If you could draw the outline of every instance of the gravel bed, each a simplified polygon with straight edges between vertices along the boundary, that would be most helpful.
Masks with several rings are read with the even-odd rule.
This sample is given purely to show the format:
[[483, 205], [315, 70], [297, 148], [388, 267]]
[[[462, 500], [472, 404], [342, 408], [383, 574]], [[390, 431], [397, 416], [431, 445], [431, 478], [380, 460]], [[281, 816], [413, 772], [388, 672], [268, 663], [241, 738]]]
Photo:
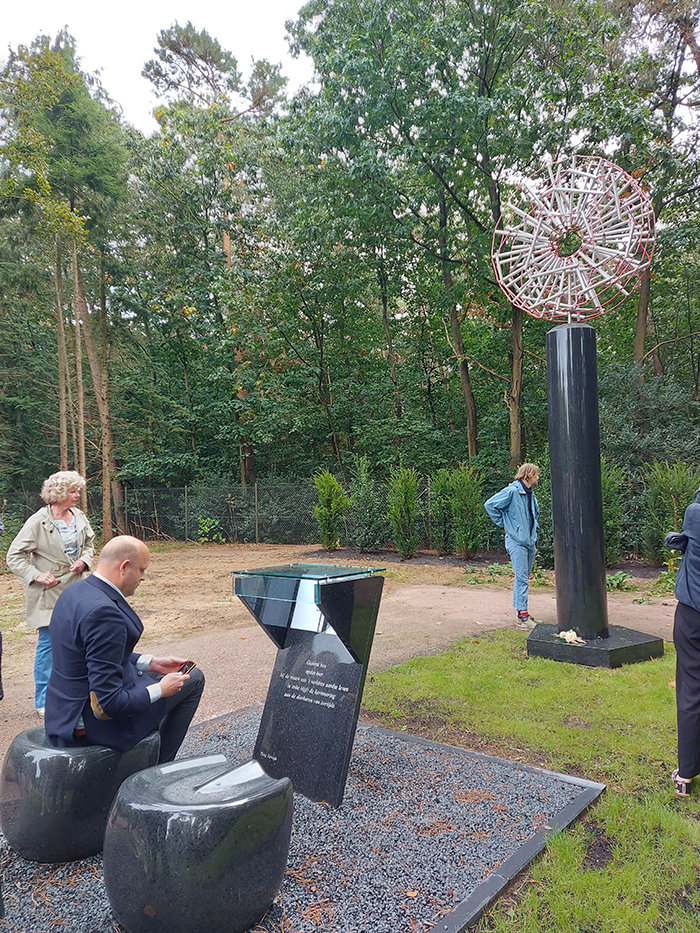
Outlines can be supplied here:
[[[316, 933], [319, 929], [342, 933], [387, 933], [428, 931], [536, 833], [579, 796], [582, 787], [552, 774], [375, 728], [359, 726], [343, 803], [337, 811], [297, 795], [287, 875], [272, 909], [256, 929], [260, 933]], [[112, 915], [103, 885], [101, 856], [61, 865], [41, 865], [16, 857], [0, 835], [0, 861], [6, 916], [0, 923], [0, 933], [114, 933], [122, 930]], [[259, 707], [204, 723], [191, 731], [180, 755], [224, 753], [233, 764], [251, 758], [260, 717]]]

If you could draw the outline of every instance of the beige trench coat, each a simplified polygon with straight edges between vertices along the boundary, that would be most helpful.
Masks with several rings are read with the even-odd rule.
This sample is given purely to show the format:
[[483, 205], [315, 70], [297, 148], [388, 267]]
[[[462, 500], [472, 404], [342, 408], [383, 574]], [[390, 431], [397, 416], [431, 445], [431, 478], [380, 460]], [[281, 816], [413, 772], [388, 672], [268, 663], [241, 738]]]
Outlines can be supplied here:
[[[86, 516], [81, 510], [74, 508], [78, 545], [77, 560], [84, 560], [88, 568], [82, 573], [71, 573], [69, 569], [73, 562], [64, 549], [61, 534], [54, 522], [48, 504], [29, 518], [8, 548], [6, 560], [10, 570], [25, 582], [25, 604], [27, 628], [35, 629], [49, 625], [54, 606], [61, 592], [70, 584], [88, 575], [94, 555], [94, 533]], [[49, 590], [35, 580], [40, 575], [49, 570], [60, 582]]]

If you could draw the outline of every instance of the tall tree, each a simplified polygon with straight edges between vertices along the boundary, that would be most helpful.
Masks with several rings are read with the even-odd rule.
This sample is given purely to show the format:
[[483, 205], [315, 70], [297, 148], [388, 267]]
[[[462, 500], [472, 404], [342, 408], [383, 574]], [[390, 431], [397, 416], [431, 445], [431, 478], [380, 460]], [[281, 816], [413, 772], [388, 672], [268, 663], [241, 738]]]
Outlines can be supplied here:
[[[132, 432], [133, 445], [123, 474], [138, 480], [185, 482], [204, 469], [226, 473], [241, 464], [243, 481], [249, 481], [253, 467], [243, 426], [239, 419], [239, 375], [227, 336], [232, 328], [231, 311], [222, 296], [228, 290], [227, 274], [234, 275], [254, 239], [251, 203], [257, 184], [255, 167], [249, 171], [249, 149], [255, 149], [285, 85], [277, 66], [254, 61], [250, 77], [243, 79], [233, 56], [204, 31], [198, 33], [190, 23], [183, 27], [176, 25], [159, 33], [156, 57], [145, 66], [144, 73], [167, 100], [155, 110], [161, 131], [147, 140], [132, 135], [130, 147], [132, 182], [121, 247], [122, 264], [114, 269], [113, 287], [125, 312], [136, 320], [132, 335], [148, 364], [146, 373], [133, 373], [130, 386], [151, 414], [139, 432]], [[133, 395], [123, 412], [132, 411]], [[227, 438], [223, 455], [220, 447], [223, 436]]]
[[[455, 351], [460, 359], [460, 372], [469, 421], [469, 452], [476, 452], [477, 439], [467, 357], [460, 348], [459, 306], [469, 305], [454, 292], [457, 275], [483, 306], [497, 308], [500, 303], [488, 263], [491, 235], [500, 214], [503, 185], [516, 172], [531, 172], [542, 158], [573, 142], [573, 132], [580, 132], [579, 110], [596, 83], [596, 63], [603, 60], [601, 50], [593, 54], [597, 33], [607, 27], [597, 7], [585, 2], [552, 5], [531, 0], [497, 0], [493, 3], [414, 0], [400, 6], [391, 0], [371, 4], [358, 0], [313, 0], [303, 8], [293, 32], [297, 45], [314, 58], [321, 89], [309, 112], [320, 138], [319, 152], [353, 164], [356, 184], [390, 207], [398, 226], [442, 267]], [[520, 308], [510, 309], [510, 384], [505, 399], [509, 409], [511, 461], [522, 460], [523, 317]]]
[[[698, 94], [700, 90], [700, 58], [697, 35], [700, 27], [700, 5], [694, 0], [676, 0], [672, 4], [661, 0], [615, 0], [621, 23], [620, 41], [628, 54], [624, 78], [644, 114], [644, 122], [633, 121], [631, 129], [621, 141], [619, 159], [625, 167], [630, 163], [645, 185], [653, 190], [654, 211], [658, 220], [662, 220], [662, 214], [680, 204], [692, 205], [700, 188], [700, 164], [697, 154], [700, 137], [700, 123], [697, 116]], [[637, 364], [652, 358], [656, 373], [660, 371], [660, 357], [645, 352], [646, 337], [655, 338], [651, 309], [652, 269], [643, 277], [637, 307], [633, 358]]]
[[69, 387], [67, 354], [64, 325], [62, 268], [60, 244], [61, 236], [82, 236], [83, 228], [82, 218], [71, 212], [62, 198], [53, 191], [50, 181], [50, 162], [51, 138], [38, 128], [36, 118], [38, 114], [55, 105], [67, 84], [78, 79], [65, 73], [64, 60], [60, 50], [42, 36], [33, 42], [30, 48], [20, 46], [17, 51], [10, 51], [8, 61], [0, 75], [0, 121], [3, 125], [1, 153], [4, 158], [4, 170], [0, 188], [5, 210], [21, 212], [21, 202], [30, 202], [38, 208], [34, 215], [35, 235], [55, 236], [56, 246], [54, 280], [56, 295], [55, 310], [59, 367], [59, 446], [61, 467], [65, 469], [68, 464], [67, 424]]
[[[11, 57], [6, 70], [9, 83], [22, 86], [44, 72], [36, 65], [49, 56], [54, 65], [52, 91], [44, 96], [41, 107], [13, 108], [15, 134], [21, 134], [25, 126], [31, 127], [34, 144], [30, 164], [41, 165], [41, 174], [34, 172], [36, 186], [50, 191], [50, 204], [60, 204], [71, 245], [71, 259], [73, 300], [78, 328], [86, 342], [101, 425], [103, 516], [103, 539], [108, 540], [112, 530], [111, 501], [117, 466], [114, 454], [107, 387], [108, 375], [97, 354], [91, 351], [95, 315], [89, 313], [78, 256], [80, 247], [88, 257], [94, 247], [90, 240], [101, 243], [108, 225], [108, 216], [123, 193], [126, 179], [124, 150], [119, 124], [115, 114], [105, 106], [102, 89], [92, 80], [80, 72], [74, 39], [62, 31], [49, 49], [45, 36], [37, 39], [28, 53], [22, 50]], [[58, 316], [63, 316], [62, 250], [53, 251]], [[59, 323], [59, 362], [67, 357], [63, 329]], [[61, 452], [67, 448], [63, 419], [60, 419]], [[76, 371], [78, 399], [82, 391], [82, 368]], [[79, 469], [86, 468], [79, 443]], [[102, 292], [98, 274], [97, 296]], [[82, 434], [83, 426], [79, 423], [78, 434]]]

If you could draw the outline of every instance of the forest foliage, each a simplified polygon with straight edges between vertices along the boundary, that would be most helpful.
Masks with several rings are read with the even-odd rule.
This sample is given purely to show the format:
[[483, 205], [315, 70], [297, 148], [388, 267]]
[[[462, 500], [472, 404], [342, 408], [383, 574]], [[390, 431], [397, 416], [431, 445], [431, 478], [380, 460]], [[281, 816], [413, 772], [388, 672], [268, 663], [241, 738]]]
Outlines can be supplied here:
[[[640, 290], [595, 324], [598, 336], [602, 450], [614, 496], [640, 517], [652, 462], [683, 462], [693, 474], [700, 463], [700, 213], [698, 5], [692, 0], [493, 0], [310, 0], [288, 26], [290, 43], [313, 58], [316, 81], [289, 99], [279, 65], [253, 60], [248, 75], [208, 32], [166, 23], [142, 72], [158, 94], [157, 131], [148, 136], [126, 123], [97, 76], [82, 71], [76, 42], [65, 32], [10, 51], [0, 77], [0, 493], [34, 490], [56, 468], [79, 468], [102, 493], [104, 533], [123, 527], [123, 487], [177, 487], [333, 476], [368, 506], [363, 540], [378, 539], [388, 517], [373, 513], [373, 485], [399, 475], [437, 478], [442, 548], [470, 553], [481, 529], [450, 526], [445, 509], [461, 495], [454, 470], [474, 471], [484, 498], [507, 481], [523, 459], [547, 464], [546, 323], [523, 315], [497, 289], [489, 258], [495, 223], [519, 181], [565, 153], [609, 157], [637, 178], [653, 200], [659, 223], [654, 263]], [[635, 546], [658, 537], [638, 519]]]

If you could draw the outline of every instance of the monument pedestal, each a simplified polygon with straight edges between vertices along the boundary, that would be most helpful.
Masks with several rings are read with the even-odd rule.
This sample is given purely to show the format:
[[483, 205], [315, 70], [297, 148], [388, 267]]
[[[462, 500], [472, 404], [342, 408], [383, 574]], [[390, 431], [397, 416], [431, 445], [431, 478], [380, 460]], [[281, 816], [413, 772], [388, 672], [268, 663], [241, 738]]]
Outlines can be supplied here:
[[569, 643], [559, 636], [558, 625], [541, 623], [536, 625], [527, 638], [527, 651], [529, 657], [538, 657], [590, 666], [616, 668], [620, 666], [663, 656], [664, 650], [663, 639], [615, 625], [608, 626], [609, 636], [590, 639], [585, 639], [583, 643]]

